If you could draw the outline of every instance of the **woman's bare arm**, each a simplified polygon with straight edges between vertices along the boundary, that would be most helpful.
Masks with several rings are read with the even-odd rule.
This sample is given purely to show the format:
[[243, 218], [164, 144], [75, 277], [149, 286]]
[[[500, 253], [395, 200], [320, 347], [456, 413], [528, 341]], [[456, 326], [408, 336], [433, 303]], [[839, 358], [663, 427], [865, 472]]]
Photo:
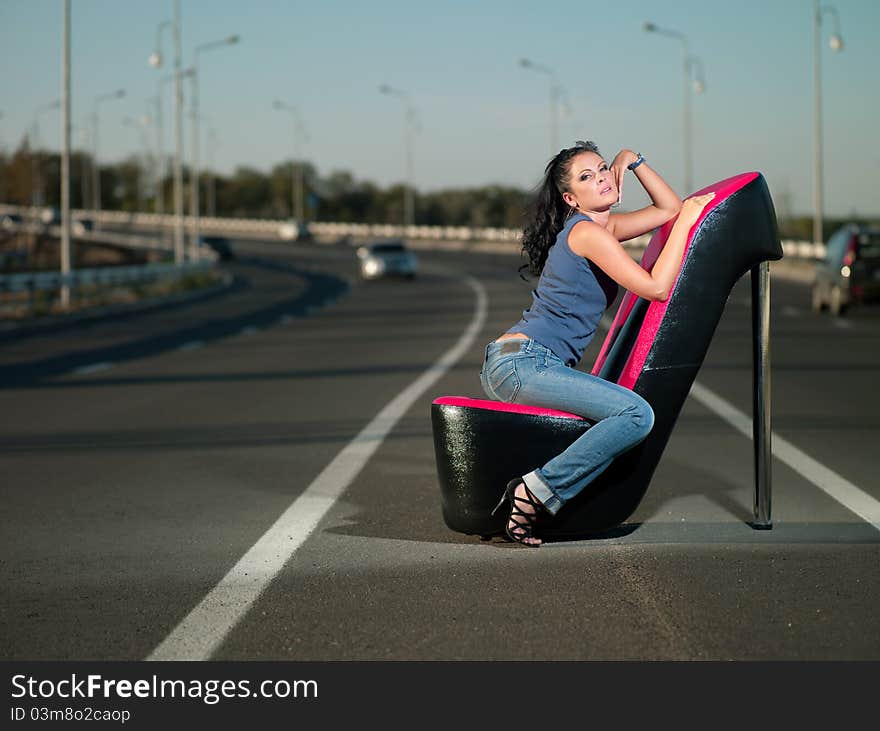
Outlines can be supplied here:
[[[637, 237], [662, 225], [673, 218], [681, 209], [682, 201], [660, 175], [649, 166], [647, 162], [642, 162], [633, 172], [651, 199], [653, 204], [632, 212], [610, 215], [608, 229], [619, 242]], [[611, 168], [615, 176], [619, 195], [622, 197], [624, 177], [628, 165], [637, 159], [636, 154], [630, 150], [622, 150], [614, 159]]]
[[653, 301], [664, 301], [668, 298], [679, 270], [689, 232], [707, 203], [714, 197], [714, 193], [686, 200], [664, 246], [650, 273], [643, 269], [624, 249], [617, 238], [600, 225], [589, 221], [583, 221], [576, 224], [569, 235], [569, 245], [574, 252], [592, 261], [621, 286], [640, 297]]

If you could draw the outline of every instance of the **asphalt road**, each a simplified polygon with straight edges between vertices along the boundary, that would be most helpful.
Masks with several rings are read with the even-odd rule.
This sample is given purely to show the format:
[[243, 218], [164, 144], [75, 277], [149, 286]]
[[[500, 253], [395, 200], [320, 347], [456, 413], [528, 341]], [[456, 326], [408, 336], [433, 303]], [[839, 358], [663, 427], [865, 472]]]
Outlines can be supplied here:
[[[775, 278], [772, 287], [773, 428], [777, 445], [795, 448], [773, 462], [773, 530], [752, 530], [752, 442], [693, 394], [686, 403], [645, 499], [630, 520], [631, 530], [614, 538], [552, 543], [536, 551], [452, 532], [441, 518], [428, 410], [438, 395], [481, 396], [477, 372], [485, 343], [508, 327], [528, 301], [529, 285], [517, 279], [514, 259], [505, 255], [421, 251], [422, 273], [415, 281], [359, 282], [350, 247], [237, 242], [231, 288], [193, 303], [3, 339], [0, 349], [0, 476], [3, 524], [0, 552], [2, 660], [180, 658], [245, 660], [880, 659], [880, 530], [821, 488], [841, 484], [866, 492], [862, 504], [876, 510], [880, 495], [876, 454], [880, 408], [880, 309], [864, 309], [841, 321], [810, 313], [808, 286]], [[748, 416], [752, 412], [748, 279], [735, 287], [697, 383]], [[447, 370], [428, 370], [458, 343], [465, 350]], [[602, 342], [598, 337], [583, 359], [591, 365]]]

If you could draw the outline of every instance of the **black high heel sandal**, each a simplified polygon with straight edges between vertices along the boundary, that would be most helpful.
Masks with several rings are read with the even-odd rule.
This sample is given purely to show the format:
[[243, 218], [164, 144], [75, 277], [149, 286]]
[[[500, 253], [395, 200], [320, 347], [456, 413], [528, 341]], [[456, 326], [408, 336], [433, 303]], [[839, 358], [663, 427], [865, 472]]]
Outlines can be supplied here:
[[[534, 538], [534, 526], [539, 516], [538, 511], [544, 509], [542, 503], [538, 501], [521, 478], [515, 478], [508, 483], [500, 500], [490, 514], [494, 516], [506, 500], [510, 502], [510, 513], [505, 526], [505, 533], [511, 541], [519, 543], [528, 547], [538, 548], [542, 544], [525, 542], [530, 538]], [[518, 497], [515, 493], [516, 489], [522, 482], [526, 493], [526, 497]], [[530, 506], [534, 512], [528, 513], [520, 509], [518, 503]], [[514, 522], [514, 528], [510, 527], [510, 522]]]

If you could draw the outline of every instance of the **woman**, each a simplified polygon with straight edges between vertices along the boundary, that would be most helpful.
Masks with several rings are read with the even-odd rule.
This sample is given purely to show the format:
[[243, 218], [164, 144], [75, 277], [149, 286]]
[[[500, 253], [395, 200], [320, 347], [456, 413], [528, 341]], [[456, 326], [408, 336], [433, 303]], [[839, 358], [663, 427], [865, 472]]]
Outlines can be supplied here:
[[[505, 533], [513, 541], [537, 548], [541, 543], [534, 530], [543, 511], [552, 515], [606, 469], [613, 459], [647, 437], [655, 418], [650, 405], [632, 391], [573, 368], [590, 342], [604, 310], [615, 301], [618, 285], [647, 300], [666, 301], [679, 270], [689, 230], [714, 193], [682, 201], [640, 155], [626, 149], [617, 154], [609, 167], [592, 142], [577, 142], [574, 147], [562, 150], [548, 164], [535, 202], [533, 216], [523, 235], [523, 248], [531, 272], [540, 277], [530, 306], [516, 324], [488, 345], [480, 378], [484, 391], [492, 399], [572, 412], [595, 422], [594, 426], [547, 464], [509, 482], [494, 514], [507, 500], [511, 506]], [[638, 237], [670, 220], [679, 215], [651, 272], [645, 270], [631, 258], [619, 242]], [[632, 170], [653, 203], [635, 212], [613, 214], [610, 209], [620, 201], [625, 170]]]

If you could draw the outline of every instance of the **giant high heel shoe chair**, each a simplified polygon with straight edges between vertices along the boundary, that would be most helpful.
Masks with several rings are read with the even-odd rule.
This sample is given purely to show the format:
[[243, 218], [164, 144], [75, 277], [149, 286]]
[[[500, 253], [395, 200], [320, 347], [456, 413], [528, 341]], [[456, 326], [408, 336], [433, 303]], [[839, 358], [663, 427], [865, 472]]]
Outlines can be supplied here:
[[[576, 537], [605, 532], [624, 523], [643, 498], [686, 398], [701, 365], [732, 288], [745, 273], [751, 271], [754, 379], [755, 495], [755, 528], [770, 528], [769, 321], [769, 260], [780, 260], [782, 252], [773, 205], [764, 177], [756, 171], [730, 177], [693, 194], [716, 193], [690, 232], [682, 265], [672, 292], [666, 302], [649, 302], [626, 292], [591, 372], [635, 391], [653, 406], [656, 423], [647, 439], [623, 455], [554, 517], [544, 516], [539, 529], [541, 537]], [[507, 514], [490, 515], [508, 481], [542, 465], [591, 427], [590, 422], [572, 414], [459, 396], [442, 396], [433, 402], [431, 416], [443, 517], [448, 527], [458, 532], [488, 536], [503, 532]], [[672, 220], [655, 232], [640, 262], [645, 269], [651, 269], [672, 228]]]

